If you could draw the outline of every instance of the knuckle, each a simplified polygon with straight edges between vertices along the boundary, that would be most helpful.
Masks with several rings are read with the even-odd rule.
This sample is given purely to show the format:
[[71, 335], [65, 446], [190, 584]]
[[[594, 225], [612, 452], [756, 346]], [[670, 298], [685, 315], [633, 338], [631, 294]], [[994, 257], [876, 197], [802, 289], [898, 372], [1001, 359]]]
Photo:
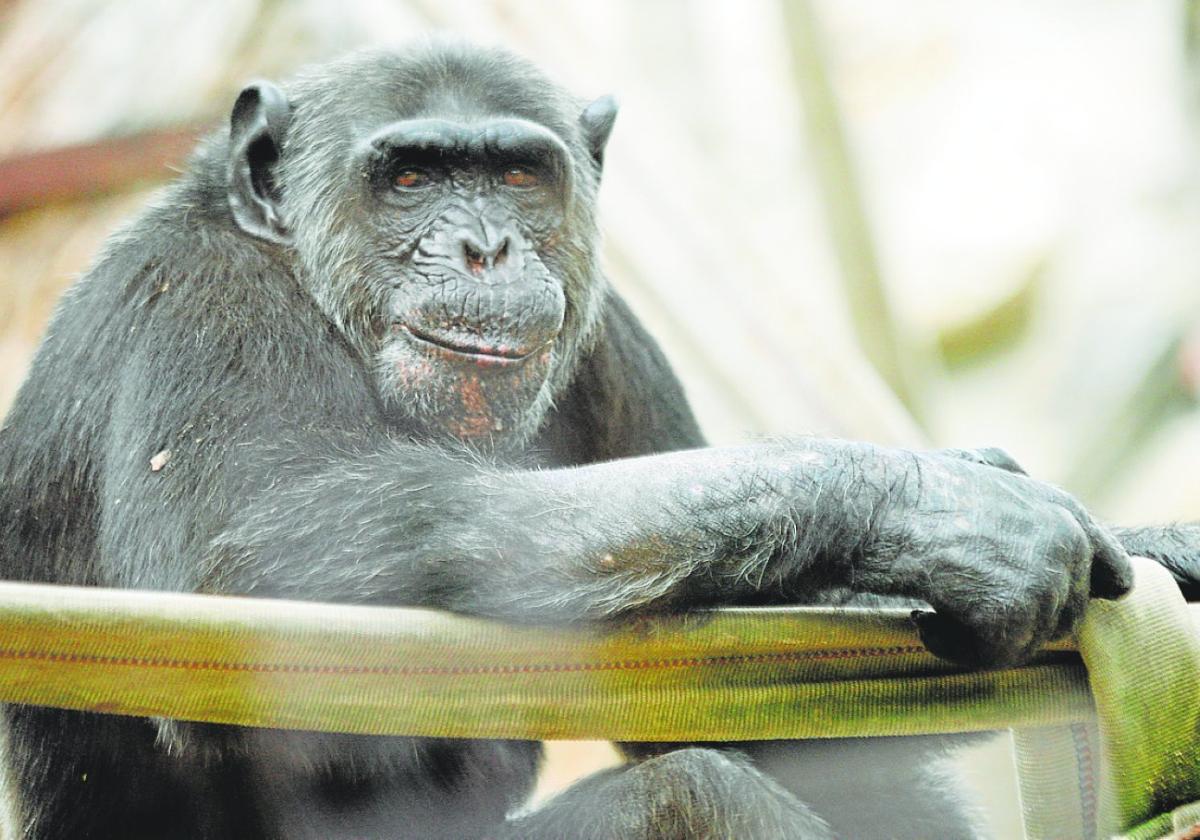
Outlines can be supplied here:
[[1063, 551], [1078, 553], [1090, 547], [1090, 540], [1081, 522], [1072, 510], [1059, 504], [1053, 504], [1054, 516], [1048, 532], [1054, 542], [1061, 546]]
[[1022, 470], [1014, 457], [1006, 450], [1000, 447], [986, 447], [979, 450], [981, 457], [990, 463], [996, 466], [1011, 470]]
[[1011, 624], [1030, 625], [1035, 623], [1039, 612], [1058, 598], [1059, 581], [1062, 577], [1061, 572], [1056, 573], [1044, 568], [1037, 573], [1030, 575], [1017, 586], [1006, 606], [1006, 617]]
[[1050, 500], [1065, 510], [1080, 524], [1091, 523], [1091, 516], [1084, 507], [1073, 495], [1053, 485], [1045, 484], [1050, 494]]

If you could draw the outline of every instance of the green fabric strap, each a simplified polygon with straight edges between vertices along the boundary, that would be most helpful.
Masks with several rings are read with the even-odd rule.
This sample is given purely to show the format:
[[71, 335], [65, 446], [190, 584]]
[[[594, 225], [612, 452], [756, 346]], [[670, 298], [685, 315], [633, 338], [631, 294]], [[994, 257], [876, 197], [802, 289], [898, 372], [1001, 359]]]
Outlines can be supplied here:
[[1200, 797], [1200, 640], [1192, 617], [1171, 576], [1156, 563], [1135, 557], [1136, 588], [1121, 602], [1093, 601], [1076, 635], [1087, 668], [1098, 715], [1094, 722], [1016, 731], [1015, 741], [1026, 833], [1029, 838], [1089, 838], [1114, 836], [1143, 840], [1180, 834], [1190, 813], [1187, 804]]
[[1146, 837], [1137, 826], [1200, 799], [1200, 640], [1194, 620], [1170, 575], [1158, 565], [1143, 560], [1136, 564], [1136, 590], [1120, 603], [1093, 601], [1077, 633], [1080, 649], [1089, 673], [1104, 751], [1102, 826]]
[[991, 672], [965, 672], [926, 653], [904, 610], [730, 609], [693, 617], [644, 621], [608, 631], [518, 626], [430, 611], [3, 583], [0, 589], [0, 701], [259, 726], [422, 736], [673, 741], [917, 734], [1000, 729], [1012, 725], [1048, 725], [1089, 720], [1094, 714], [1082, 662], [1066, 640], [1021, 668]]
[[1195, 838], [1200, 831], [1200, 802], [1193, 802], [1149, 820], [1120, 835], [1119, 840], [1174, 840], [1174, 838]]
[[1064, 839], [1093, 840], [1101, 836], [1099, 806], [1100, 743], [1096, 724], [1092, 722], [1032, 729], [1017, 729], [1014, 734], [1020, 796], [1026, 837], [1032, 840], [1055, 840]]
[[366, 733], [462, 737], [670, 741], [894, 735], [1065, 726], [1081, 732], [1098, 719], [1106, 760], [1103, 824], [1125, 831], [1200, 797], [1200, 648], [1193, 620], [1168, 574], [1150, 561], [1136, 561], [1138, 585], [1123, 602], [1093, 602], [1078, 634], [1082, 660], [1069, 640], [1053, 644], [1027, 665], [999, 672], [964, 672], [925, 653], [904, 611], [794, 608], [720, 610], [691, 617], [649, 620], [605, 631], [514, 626], [431, 611], [6, 583], [0, 583], [0, 701], [234, 724]]

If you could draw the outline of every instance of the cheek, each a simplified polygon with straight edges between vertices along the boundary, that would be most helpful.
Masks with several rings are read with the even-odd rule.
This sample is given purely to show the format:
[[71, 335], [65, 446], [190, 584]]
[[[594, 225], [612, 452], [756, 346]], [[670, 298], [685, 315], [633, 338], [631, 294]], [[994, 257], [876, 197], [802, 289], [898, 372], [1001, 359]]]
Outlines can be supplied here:
[[396, 363], [394, 370], [397, 383], [406, 389], [413, 390], [421, 390], [427, 388], [436, 375], [432, 364], [425, 362], [417, 362], [401, 361]]
[[437, 374], [434, 364], [429, 360], [402, 351], [398, 352], [384, 352], [385, 373], [395, 386], [407, 391], [420, 391], [429, 389], [433, 384]]

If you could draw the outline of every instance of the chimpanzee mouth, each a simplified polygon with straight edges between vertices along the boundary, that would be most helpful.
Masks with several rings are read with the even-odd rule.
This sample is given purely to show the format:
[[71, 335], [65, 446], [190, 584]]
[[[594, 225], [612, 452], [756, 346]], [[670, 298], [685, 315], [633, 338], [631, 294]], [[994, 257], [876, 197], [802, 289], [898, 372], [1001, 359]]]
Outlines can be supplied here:
[[403, 331], [416, 343], [432, 349], [440, 355], [453, 359], [472, 362], [478, 365], [489, 367], [500, 367], [520, 365], [547, 349], [554, 339], [531, 349], [501, 341], [491, 342], [486, 340], [456, 336], [437, 335], [397, 321], [393, 326], [393, 332]]

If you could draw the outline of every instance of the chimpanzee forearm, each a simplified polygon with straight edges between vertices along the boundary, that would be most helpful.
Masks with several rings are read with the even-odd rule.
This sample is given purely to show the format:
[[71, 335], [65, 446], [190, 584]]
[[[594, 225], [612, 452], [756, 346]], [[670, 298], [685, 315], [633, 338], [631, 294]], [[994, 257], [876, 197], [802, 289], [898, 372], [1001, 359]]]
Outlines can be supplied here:
[[536, 471], [489, 468], [442, 450], [395, 445], [380, 452], [296, 468], [277, 463], [258, 466], [256, 472], [276, 475], [272, 492], [235, 506], [229, 526], [217, 538], [208, 585], [213, 589], [305, 598], [420, 604], [515, 619], [560, 620], [597, 619], [652, 608], [726, 602], [763, 589], [845, 583], [851, 571], [848, 559], [861, 553], [875, 506], [888, 497], [886, 482], [906, 480], [866, 461], [873, 447], [807, 440], [801, 443], [690, 451], [567, 469]]
[[427, 605], [517, 620], [558, 621], [593, 620], [650, 610], [755, 600], [790, 600], [828, 586], [921, 598], [939, 610], [921, 626], [927, 642], [946, 656], [1000, 662], [1022, 655], [1071, 622], [1091, 592], [1114, 596], [1129, 586], [1123, 551], [1068, 496], [1028, 478], [937, 453], [914, 453], [862, 444], [808, 439], [735, 448], [693, 450], [566, 469], [531, 471], [482, 466], [432, 447], [394, 446], [297, 468], [280, 462], [254, 465], [254, 473], [270, 477], [271, 491], [239, 502], [213, 546], [208, 586], [216, 590], [307, 598]]
[[[504, 603], [505, 591], [485, 583], [460, 606], [505, 614], [597, 619], [635, 612], [736, 602], [755, 595], [782, 602], [826, 586], [847, 585], [854, 573], [853, 559], [865, 555], [873, 516], [909, 475], [870, 446], [813, 440], [790, 443], [691, 451], [629, 459], [570, 469], [514, 474], [488, 481], [486, 507], [510, 523], [538, 522], [523, 539], [536, 568], [528, 568], [511, 590], [516, 602]], [[523, 565], [519, 558], [507, 557], [516, 568]]]
[[1129, 554], [1147, 557], [1159, 562], [1174, 575], [1186, 599], [1191, 601], [1200, 600], [1200, 523], [1182, 523], [1164, 526], [1122, 527], [1113, 528], [1112, 532]]

